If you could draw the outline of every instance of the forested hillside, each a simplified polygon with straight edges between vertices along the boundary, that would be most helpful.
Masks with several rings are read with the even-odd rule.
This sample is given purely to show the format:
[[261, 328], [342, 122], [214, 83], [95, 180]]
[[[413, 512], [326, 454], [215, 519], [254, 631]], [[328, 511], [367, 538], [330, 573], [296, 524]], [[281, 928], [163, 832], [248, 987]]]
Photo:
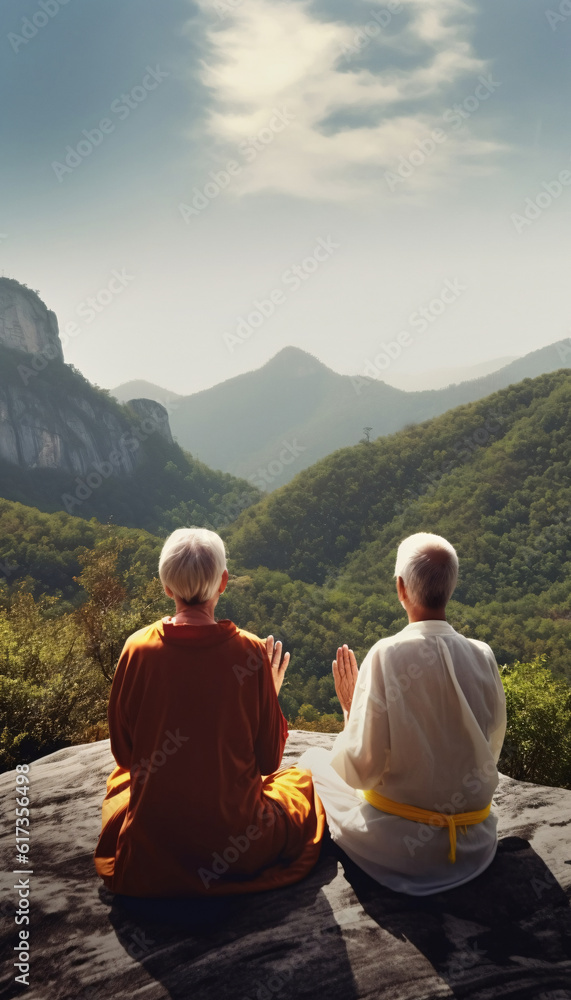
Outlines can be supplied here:
[[82, 551], [95, 551], [99, 544], [112, 542], [119, 554], [119, 570], [129, 571], [132, 577], [137, 573], [146, 580], [155, 575], [161, 543], [159, 539], [143, 530], [102, 524], [95, 519], [87, 520], [69, 515], [62, 511], [48, 514], [22, 504], [0, 499], [0, 579], [5, 591], [10, 585], [25, 583], [27, 589], [36, 597], [46, 594], [77, 601], [80, 589], [73, 579], [81, 572], [80, 555]]
[[269, 492], [340, 447], [351, 446], [361, 440], [365, 426], [373, 439], [401, 430], [410, 422], [428, 420], [463, 403], [481, 399], [512, 384], [567, 366], [571, 358], [571, 341], [566, 340], [527, 354], [493, 373], [438, 390], [405, 392], [383, 381], [391, 375], [390, 359], [379, 343], [380, 354], [356, 364], [354, 376], [337, 374], [312, 355], [293, 347], [285, 348], [258, 370], [243, 374], [189, 396], [176, 396], [155, 386], [131, 384], [114, 390], [122, 399], [136, 391], [168, 405], [172, 430], [180, 445], [211, 466], [249, 479]]
[[337, 642], [348, 641], [362, 655], [375, 640], [407, 624], [394, 592], [393, 571], [397, 545], [404, 536], [422, 529], [446, 535], [458, 549], [461, 563], [460, 581], [450, 608], [451, 622], [460, 630], [490, 642], [501, 663], [547, 654], [552, 671], [571, 677], [571, 607], [569, 590], [571, 538], [571, 374], [564, 370], [523, 383], [382, 440], [338, 451], [244, 513], [226, 533], [230, 553], [243, 572], [242, 591], [235, 587], [227, 599], [236, 618], [245, 614], [251, 628], [258, 617], [270, 631], [276, 629], [298, 653], [284, 698], [307, 701], [324, 712], [327, 699], [316, 693], [319, 686], [330, 695], [329, 663]]
[[261, 496], [260, 491], [251, 483], [211, 469], [182, 450], [176, 443], [170, 445], [156, 433], [144, 442], [144, 454], [134, 472], [129, 477], [112, 474], [105, 478], [101, 475], [74, 476], [58, 469], [24, 469], [0, 459], [0, 491], [4, 498], [48, 512], [56, 512], [66, 508], [75, 516], [132, 527], [140, 527], [163, 536], [177, 527], [189, 524], [206, 525], [215, 528], [224, 527]]
[[[425, 529], [448, 531], [467, 561], [461, 595], [472, 601], [484, 596], [515, 596], [518, 587], [534, 592], [563, 574], [564, 537], [568, 538], [571, 497], [570, 463], [571, 373], [563, 370], [501, 390], [481, 401], [456, 408], [439, 417], [378, 440], [335, 452], [244, 513], [225, 533], [231, 553], [240, 565], [282, 570], [299, 579], [320, 583], [359, 548], [350, 578], [354, 583], [377, 571], [380, 557], [404, 531]], [[367, 553], [365, 546], [377, 539], [384, 530], [385, 548]]]
[[[293, 655], [279, 699], [290, 723], [331, 729], [342, 725], [330, 668], [338, 644], [348, 641], [360, 660], [374, 642], [401, 629], [407, 621], [395, 595], [393, 572], [397, 545], [405, 535], [421, 529], [444, 534], [457, 547], [461, 565], [460, 583], [449, 607], [449, 620], [457, 630], [490, 643], [500, 664], [508, 664], [504, 679], [517, 710], [517, 755], [522, 753], [522, 704], [542, 741], [552, 731], [571, 757], [569, 694], [571, 639], [570, 563], [571, 539], [571, 372], [559, 371], [515, 386], [379, 441], [347, 448], [333, 454], [248, 510], [224, 530], [230, 557], [231, 580], [217, 613], [262, 636], [273, 632]], [[0, 762], [14, 762], [23, 751], [104, 735], [108, 687], [121, 646], [128, 633], [170, 611], [155, 574], [162, 539], [146, 532], [74, 518], [63, 513], [45, 514], [4, 500], [0, 504], [0, 710], [9, 721], [0, 740]], [[549, 775], [522, 766], [507, 773], [549, 782]]]

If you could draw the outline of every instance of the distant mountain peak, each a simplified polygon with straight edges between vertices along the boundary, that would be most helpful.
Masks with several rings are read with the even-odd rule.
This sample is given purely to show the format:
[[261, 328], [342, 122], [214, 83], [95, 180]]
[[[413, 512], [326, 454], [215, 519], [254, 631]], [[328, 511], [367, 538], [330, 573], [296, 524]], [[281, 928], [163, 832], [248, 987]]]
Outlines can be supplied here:
[[314, 355], [296, 346], [287, 346], [282, 349], [261, 367], [266, 370], [277, 367], [282, 375], [286, 371], [290, 374], [298, 376], [301, 375], [313, 374], [317, 372], [330, 372], [331, 370]]

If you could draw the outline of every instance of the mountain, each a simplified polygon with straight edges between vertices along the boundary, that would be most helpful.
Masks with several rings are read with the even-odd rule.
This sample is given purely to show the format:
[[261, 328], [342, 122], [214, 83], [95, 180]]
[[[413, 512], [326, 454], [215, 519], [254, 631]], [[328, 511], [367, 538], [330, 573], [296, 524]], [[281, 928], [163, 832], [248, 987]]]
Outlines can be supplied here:
[[[497, 371], [516, 360], [519, 356], [504, 356], [469, 366], [453, 367], [446, 367], [418, 372], [402, 372], [390, 373], [386, 381], [394, 387], [407, 391], [418, 391], [438, 389], [443, 388], [487, 375]], [[154, 393], [140, 393], [154, 399]]]
[[33, 291], [11, 279], [0, 278], [0, 495], [48, 511], [62, 510], [83, 517], [93, 517], [164, 532], [185, 523], [226, 523], [260, 495], [253, 485], [213, 470], [186, 454], [173, 442], [166, 408], [149, 398], [133, 398], [122, 406], [108, 393], [90, 384], [74, 367], [64, 363], [56, 317]]
[[0, 455], [4, 461], [25, 469], [53, 469], [79, 476], [96, 475], [99, 468], [110, 461], [116, 476], [132, 475], [144, 452], [133, 445], [131, 434], [135, 431], [136, 417], [149, 420], [150, 433], [157, 432], [172, 444], [166, 411], [155, 402], [140, 403], [136, 414], [120, 407], [107, 393], [92, 386], [77, 372], [64, 363], [56, 316], [44, 304], [36, 293], [10, 279], [2, 278], [0, 284]]
[[[545, 492], [555, 469], [562, 491], [571, 487], [571, 445], [565, 435], [571, 425], [571, 373], [563, 370], [509, 387], [478, 402], [459, 407], [433, 419], [371, 442], [336, 451], [249, 509], [226, 531], [234, 558], [246, 567], [265, 566], [311, 582], [321, 583], [329, 570], [338, 566], [386, 527], [403, 519], [409, 510], [423, 517], [423, 505], [431, 510], [440, 498], [439, 523], [450, 506], [445, 494], [452, 484], [463, 493], [464, 505], [453, 509], [449, 518], [459, 523], [473, 504], [471, 497], [489, 493], [484, 510], [497, 518], [503, 505], [510, 503], [519, 516], [511, 515], [513, 524], [529, 523], [530, 511], [516, 505], [518, 490]], [[476, 544], [472, 534], [463, 524], [467, 543]], [[490, 551], [483, 563], [494, 563], [498, 555]], [[499, 519], [497, 530], [508, 526]]]
[[[373, 438], [392, 433], [411, 423], [423, 421], [460, 404], [482, 398], [513, 383], [561, 368], [571, 360], [571, 339], [533, 352], [488, 375], [439, 390], [418, 392], [405, 392], [369, 375], [346, 376], [335, 373], [310, 354], [293, 347], [286, 348], [258, 370], [232, 378], [209, 389], [169, 401], [169, 414], [173, 434], [180, 444], [209, 465], [248, 479], [260, 489], [270, 491], [288, 481], [299, 472], [338, 448], [359, 442], [366, 427]], [[165, 390], [159, 390], [154, 398], [165, 402]], [[375, 373], [375, 362], [371, 361], [363, 370]]]
[[[230, 557], [231, 580], [218, 608], [218, 618], [230, 618], [248, 631], [279, 638], [293, 655], [279, 699], [290, 722], [330, 729], [340, 725], [330, 663], [340, 642], [348, 642], [360, 661], [373, 642], [399, 631], [407, 622], [395, 593], [393, 570], [397, 545], [403, 537], [420, 529], [444, 534], [456, 546], [460, 559], [460, 581], [448, 609], [449, 621], [461, 633], [489, 642], [526, 712], [506, 763], [517, 777], [571, 784], [571, 696], [566, 678], [571, 678], [571, 371], [563, 370], [518, 384], [387, 437], [336, 451], [244, 511], [237, 521], [222, 528]], [[0, 714], [11, 720], [8, 735], [0, 741], [0, 754], [26, 753], [26, 743], [18, 743], [32, 713], [40, 728], [29, 734], [33, 747], [55, 747], [53, 740], [94, 731], [105, 718], [107, 687], [125, 636], [171, 610], [155, 577], [161, 539], [141, 530], [99, 524], [60, 512], [47, 514], [16, 503], [0, 500], [0, 676]], [[524, 754], [532, 770], [519, 769]]]
[[167, 408], [169, 403], [183, 398], [181, 395], [144, 380], [131, 380], [111, 390], [111, 395], [121, 403], [126, 403], [133, 398], [140, 397], [155, 400]]
[[287, 695], [327, 711], [331, 689], [328, 661], [340, 641], [349, 642], [362, 655], [375, 640], [399, 630], [405, 623], [394, 590], [393, 569], [398, 542], [420, 529], [445, 535], [457, 547], [461, 566], [460, 580], [451, 605], [451, 622], [461, 631], [490, 642], [501, 664], [547, 655], [552, 670], [571, 676], [571, 610], [569, 582], [571, 569], [571, 370], [562, 370], [511, 386], [487, 397], [390, 436], [336, 451], [243, 513], [225, 533], [235, 572], [244, 576], [243, 589], [230, 591], [225, 614], [278, 633], [296, 654]]

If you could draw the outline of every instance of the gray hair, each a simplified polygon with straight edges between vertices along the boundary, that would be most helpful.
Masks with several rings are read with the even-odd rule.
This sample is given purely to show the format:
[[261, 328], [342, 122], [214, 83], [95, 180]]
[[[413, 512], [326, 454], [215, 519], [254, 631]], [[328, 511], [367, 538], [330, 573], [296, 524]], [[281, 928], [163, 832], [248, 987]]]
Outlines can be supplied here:
[[442, 536], [424, 532], [420, 532], [410, 536], [401, 542], [398, 549], [395, 568], [395, 577], [401, 577], [411, 600], [417, 605], [432, 609], [446, 606], [456, 586], [459, 566], [458, 557], [454, 547]]
[[182, 528], [174, 531], [164, 543], [159, 560], [159, 574], [163, 587], [167, 587], [177, 596], [188, 604], [201, 604], [211, 599], [218, 591], [226, 565], [226, 556], [224, 543], [218, 534], [205, 528]]

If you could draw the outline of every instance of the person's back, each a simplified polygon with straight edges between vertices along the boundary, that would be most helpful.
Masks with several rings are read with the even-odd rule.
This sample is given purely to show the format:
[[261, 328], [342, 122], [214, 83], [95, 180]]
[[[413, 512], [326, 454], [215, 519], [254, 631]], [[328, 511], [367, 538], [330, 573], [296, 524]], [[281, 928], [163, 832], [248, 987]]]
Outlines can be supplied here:
[[[446, 622], [428, 621], [410, 624], [394, 638], [381, 640], [369, 653], [361, 668], [371, 670], [370, 693], [382, 703], [375, 706], [379, 742], [385, 734], [390, 747], [388, 768], [383, 777], [384, 794], [408, 802], [427, 809], [438, 810], [437, 803], [448, 803], [451, 812], [484, 808], [498, 782], [492, 747], [500, 749], [503, 736], [502, 686], [493, 652], [486, 644], [465, 638]], [[485, 768], [488, 772], [485, 785], [475, 786], [473, 772]], [[450, 802], [455, 792], [457, 803]]]
[[[201, 864], [189, 871], [187, 859], [192, 856], [212, 868], [212, 857], [232, 846], [231, 836], [242, 845], [247, 829], [259, 843], [236, 859], [231, 870], [236, 874], [257, 870], [280, 853], [285, 835], [281, 817], [265, 816], [261, 774], [271, 774], [279, 765], [287, 733], [264, 658], [262, 641], [226, 621], [204, 626], [177, 625], [164, 620], [130, 637], [117, 667], [117, 680], [110, 700], [111, 748], [117, 761], [131, 771], [131, 792], [127, 819], [117, 845], [114, 875], [125, 893], [148, 882], [172, 889], [186, 883], [190, 892]], [[164, 804], [171, 801], [176, 822], [165, 822]]]
[[[346, 716], [346, 728], [337, 739], [330, 754], [308, 750], [299, 765], [311, 768], [318, 793], [324, 803], [332, 836], [356, 863], [381, 883], [400, 891], [422, 895], [457, 885], [474, 877], [491, 862], [497, 846], [496, 819], [486, 811], [498, 782], [497, 763], [505, 731], [505, 697], [493, 652], [487, 644], [460, 636], [445, 619], [444, 607], [456, 581], [452, 557], [441, 605], [425, 605], [411, 602], [402, 584], [410, 624], [394, 637], [382, 639], [369, 651], [357, 675], [356, 664], [349, 666], [349, 651], [338, 650], [339, 664], [347, 659], [347, 672], [354, 671], [354, 690]], [[445, 815], [466, 814], [466, 825], [445, 822]], [[433, 546], [441, 544], [437, 536], [415, 536]], [[427, 561], [423, 566], [432, 572], [432, 587], [440, 576]]]
[[186, 896], [261, 891], [297, 881], [315, 865], [324, 826], [324, 812], [314, 792], [309, 773], [290, 766], [277, 773], [287, 736], [287, 725], [276, 696], [290, 656], [286, 653], [281, 663], [281, 644], [270, 637], [265, 642], [227, 620], [215, 621], [214, 608], [228, 581], [223, 540], [205, 529], [179, 529], [164, 543], [159, 570], [166, 594], [175, 599], [177, 612], [128, 637], [113, 678], [108, 710], [111, 749], [118, 765], [109, 777], [103, 806], [102, 829], [95, 853], [95, 868], [111, 891], [132, 896]]

